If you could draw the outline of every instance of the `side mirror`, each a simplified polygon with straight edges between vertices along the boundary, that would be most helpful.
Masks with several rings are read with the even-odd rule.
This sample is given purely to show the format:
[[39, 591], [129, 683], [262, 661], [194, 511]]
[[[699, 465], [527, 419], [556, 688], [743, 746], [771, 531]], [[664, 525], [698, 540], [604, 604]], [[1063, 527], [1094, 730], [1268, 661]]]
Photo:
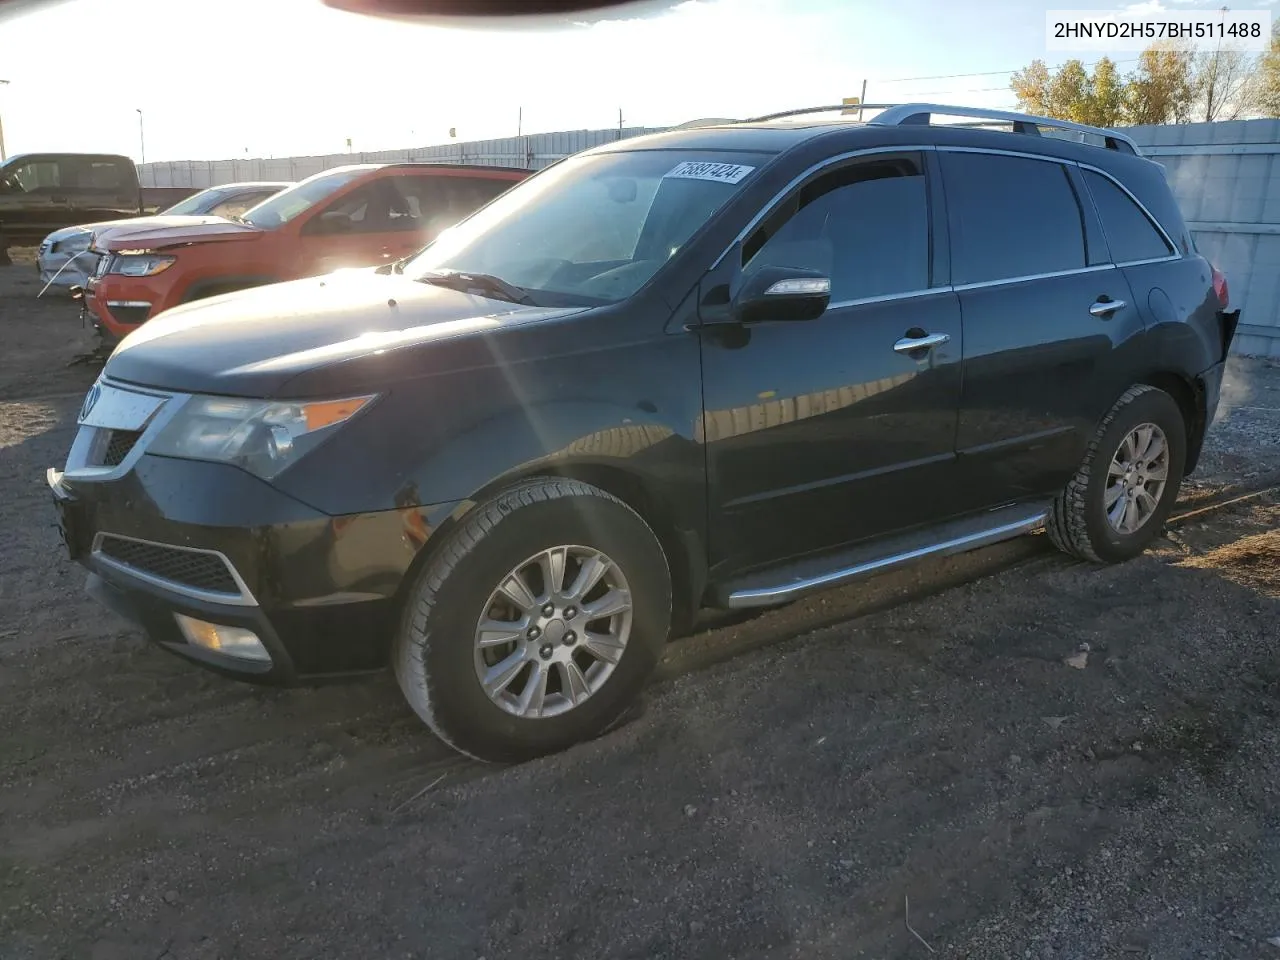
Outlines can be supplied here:
[[788, 267], [764, 266], [747, 277], [732, 304], [732, 314], [739, 323], [757, 323], [767, 321], [806, 321], [820, 318], [830, 303], [831, 280], [818, 271]]

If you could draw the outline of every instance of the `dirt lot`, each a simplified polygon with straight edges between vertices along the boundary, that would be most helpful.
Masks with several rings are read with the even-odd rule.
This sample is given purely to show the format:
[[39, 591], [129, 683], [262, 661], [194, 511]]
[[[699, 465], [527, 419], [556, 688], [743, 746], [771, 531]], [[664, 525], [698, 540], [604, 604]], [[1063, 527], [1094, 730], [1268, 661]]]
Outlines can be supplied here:
[[504, 769], [455, 760], [413, 719], [389, 679], [309, 690], [265, 691], [220, 680], [156, 651], [81, 595], [83, 574], [60, 556], [42, 472], [62, 462], [92, 369], [65, 365], [87, 343], [66, 301], [37, 301], [31, 265], [0, 270], [0, 905], [0, 958], [170, 960], [229, 958], [885, 958], [1279, 957], [1280, 819], [1280, 497], [1273, 492], [1212, 506], [1280, 480], [1280, 369], [1254, 360], [1234, 362], [1222, 414], [1178, 520], [1151, 556], [1108, 570], [1067, 562], [1034, 537], [815, 599], [675, 643], [638, 716], [613, 734], [554, 758]]

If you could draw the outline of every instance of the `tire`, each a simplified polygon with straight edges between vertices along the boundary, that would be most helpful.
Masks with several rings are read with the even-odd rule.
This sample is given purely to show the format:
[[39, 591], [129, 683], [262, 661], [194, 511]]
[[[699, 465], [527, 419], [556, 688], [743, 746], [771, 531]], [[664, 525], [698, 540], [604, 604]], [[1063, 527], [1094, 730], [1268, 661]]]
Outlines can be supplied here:
[[[1088, 447], [1082, 465], [1055, 500], [1046, 523], [1047, 532], [1054, 545], [1071, 556], [1098, 563], [1119, 563], [1139, 555], [1160, 535], [1176, 501], [1186, 461], [1187, 439], [1185, 422], [1178, 404], [1170, 395], [1149, 385], [1136, 385], [1128, 389], [1104, 417]], [[1121, 447], [1135, 430], [1144, 427], [1156, 426], [1164, 439], [1164, 484], [1153, 497], [1151, 480], [1142, 472], [1110, 474], [1114, 458], [1145, 463], [1141, 458], [1127, 457]], [[1138, 488], [1138, 481], [1146, 480], [1147, 497], [1138, 496], [1138, 506], [1154, 504], [1136, 529], [1119, 529], [1108, 517], [1107, 498], [1121, 488], [1112, 510], [1123, 510], [1127, 496], [1122, 480], [1131, 479], [1130, 491]], [[1159, 476], [1158, 455], [1152, 475]], [[1144, 434], [1139, 434], [1134, 443], [1141, 443]]]
[[[633, 509], [603, 490], [573, 479], [541, 478], [514, 486], [472, 509], [442, 547], [426, 562], [409, 592], [393, 652], [393, 671], [410, 707], [446, 744], [475, 759], [497, 762], [518, 761], [558, 751], [604, 732], [636, 698], [659, 658], [671, 628], [672, 588], [669, 565], [656, 535]], [[479, 650], [478, 629], [481, 618], [507, 620], [522, 614], [495, 591], [517, 573], [541, 604], [548, 594], [532, 560], [548, 550], [572, 547], [561, 565], [565, 595], [596, 552], [612, 560], [594, 588], [578, 599], [597, 610], [591, 599], [607, 588], [611, 600], [629, 594], [630, 610], [606, 622], [618, 636], [625, 621], [629, 629], [617, 663], [597, 665], [591, 651], [604, 648], [599, 633], [587, 633], [584, 614], [561, 596], [550, 620], [538, 604], [524, 604], [534, 612], [518, 630], [485, 632], [486, 638], [510, 636], [516, 640]], [[523, 661], [497, 700], [482, 685], [481, 674], [512, 658]], [[572, 669], [564, 658], [577, 658], [577, 680], [599, 684], [571, 707], [565, 689]], [[534, 700], [545, 690], [542, 715], [519, 715], [517, 700]], [[540, 669], [547, 677], [545, 688], [531, 686]], [[545, 627], [536, 643], [525, 627]]]

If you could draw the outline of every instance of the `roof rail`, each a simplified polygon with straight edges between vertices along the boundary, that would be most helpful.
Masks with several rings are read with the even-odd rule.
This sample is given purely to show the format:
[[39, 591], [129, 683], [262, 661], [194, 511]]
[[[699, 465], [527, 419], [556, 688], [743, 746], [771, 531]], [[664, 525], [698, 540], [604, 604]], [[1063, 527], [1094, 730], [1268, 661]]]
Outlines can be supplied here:
[[736, 124], [743, 121], [726, 118], [703, 118], [679, 124], [672, 128], [676, 130]]
[[932, 115], [964, 117], [979, 121], [962, 126], [984, 126], [993, 121], [1012, 124], [1014, 133], [1039, 136], [1041, 127], [1101, 137], [1106, 148], [1141, 155], [1137, 144], [1128, 136], [1115, 130], [1033, 115], [1005, 111], [926, 103], [870, 104], [855, 105], [843, 104], [811, 107], [785, 111], [740, 121], [744, 123], [755, 123], [816, 113], [863, 111], [881, 111], [868, 123], [888, 126], [929, 125]]

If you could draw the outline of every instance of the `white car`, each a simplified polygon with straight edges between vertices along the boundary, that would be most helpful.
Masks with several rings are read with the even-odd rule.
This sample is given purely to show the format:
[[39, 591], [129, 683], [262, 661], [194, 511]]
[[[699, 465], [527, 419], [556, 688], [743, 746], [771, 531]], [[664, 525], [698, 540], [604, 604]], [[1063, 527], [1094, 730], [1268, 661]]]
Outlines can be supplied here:
[[[113, 221], [62, 228], [48, 235], [39, 246], [37, 260], [41, 284], [63, 288], [85, 284], [92, 275], [97, 257], [88, 250], [94, 229], [128, 221]], [[235, 217], [293, 184], [286, 182], [246, 182], [219, 185], [196, 193], [163, 211], [161, 215], [199, 215]]]

